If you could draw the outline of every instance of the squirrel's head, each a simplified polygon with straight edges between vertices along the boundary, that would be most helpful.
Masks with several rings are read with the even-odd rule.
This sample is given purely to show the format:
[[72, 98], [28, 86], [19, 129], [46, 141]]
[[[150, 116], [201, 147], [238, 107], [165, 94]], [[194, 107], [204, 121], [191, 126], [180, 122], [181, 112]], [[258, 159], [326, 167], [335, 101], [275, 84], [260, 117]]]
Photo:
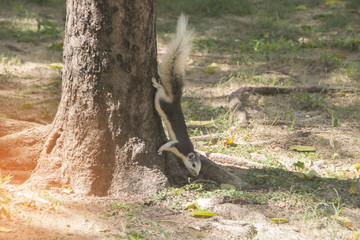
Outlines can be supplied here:
[[191, 152], [186, 156], [186, 161], [185, 159], [184, 163], [186, 167], [192, 175], [196, 176], [200, 174], [199, 173], [201, 169], [201, 162], [199, 154], [195, 152]]

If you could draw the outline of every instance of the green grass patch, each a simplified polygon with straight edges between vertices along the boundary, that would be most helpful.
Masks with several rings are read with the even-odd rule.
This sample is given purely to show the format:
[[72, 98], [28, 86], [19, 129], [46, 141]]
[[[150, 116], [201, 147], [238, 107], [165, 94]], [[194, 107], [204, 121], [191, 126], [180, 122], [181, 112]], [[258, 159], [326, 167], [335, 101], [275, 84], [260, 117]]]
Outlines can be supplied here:
[[187, 121], [211, 121], [222, 120], [228, 116], [229, 109], [222, 107], [212, 107], [201, 103], [198, 99], [190, 97], [183, 97], [182, 103], [182, 107], [184, 112], [186, 122]]
[[19, 22], [9, 21], [0, 21], [0, 27], [2, 30], [0, 33], [0, 39], [5, 40], [15, 40], [19, 42], [32, 42], [34, 43], [40, 41], [52, 41], [57, 40], [63, 38], [63, 32], [59, 30], [55, 21], [47, 19], [37, 19], [37, 25], [23, 23]]
[[[150, 219], [142, 214], [144, 210], [144, 205], [140, 203], [136, 202], [131, 202], [113, 201], [106, 209], [105, 214], [107, 217], [116, 215], [120, 215], [124, 217], [126, 221], [123, 225], [124, 229], [125, 227], [124, 232], [127, 232], [126, 236], [124, 235], [117, 236], [122, 239], [124, 238], [131, 239], [147, 239], [150, 237], [154, 237], [158, 239], [165, 239], [170, 237], [170, 233], [155, 220]], [[146, 226], [146, 229], [140, 227]]]
[[355, 182], [355, 180], [341, 180], [334, 178], [325, 178], [315, 177], [310, 179], [300, 178], [292, 172], [277, 168], [265, 168], [261, 169], [248, 169], [244, 178], [253, 186], [259, 186], [256, 191], [249, 190], [241, 191], [233, 189], [225, 189], [210, 183], [206, 184], [188, 184], [179, 188], [169, 188], [159, 192], [152, 197], [153, 201], [162, 201], [166, 200], [168, 208], [179, 210], [184, 209], [187, 203], [193, 202], [200, 198], [212, 198], [222, 196], [227, 196], [248, 205], [266, 205], [280, 202], [287, 205], [287, 209], [294, 214], [292, 217], [304, 219], [308, 219], [327, 216], [329, 217], [337, 212], [342, 211], [338, 207], [340, 202], [342, 207], [352, 208], [357, 206], [358, 196], [350, 194], [348, 190]]
[[185, 121], [187, 125], [195, 125], [188, 129], [190, 136], [196, 136], [213, 133], [215, 132], [219, 133], [223, 132], [231, 127], [236, 125], [236, 122], [230, 122], [231, 111], [229, 109], [222, 107], [212, 107], [208, 105], [202, 103], [199, 99], [188, 97], [183, 97], [182, 108], [184, 113]]

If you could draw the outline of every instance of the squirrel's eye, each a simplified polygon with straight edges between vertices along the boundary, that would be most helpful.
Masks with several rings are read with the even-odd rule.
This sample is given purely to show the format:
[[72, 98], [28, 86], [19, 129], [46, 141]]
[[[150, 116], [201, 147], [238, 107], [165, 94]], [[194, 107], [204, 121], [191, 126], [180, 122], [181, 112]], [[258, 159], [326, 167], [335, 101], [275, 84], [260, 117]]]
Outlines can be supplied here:
[[193, 162], [192, 167], [195, 168], [196, 166], [195, 162], [194, 164]]

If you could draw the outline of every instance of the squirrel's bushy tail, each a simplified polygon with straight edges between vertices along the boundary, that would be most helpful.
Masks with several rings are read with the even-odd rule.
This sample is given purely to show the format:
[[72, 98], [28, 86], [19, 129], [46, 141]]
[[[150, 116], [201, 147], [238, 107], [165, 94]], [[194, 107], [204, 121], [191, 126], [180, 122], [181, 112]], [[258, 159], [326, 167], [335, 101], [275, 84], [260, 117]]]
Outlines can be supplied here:
[[161, 62], [159, 65], [159, 72], [161, 80], [161, 83], [165, 89], [166, 92], [172, 97], [173, 93], [180, 90], [182, 89], [172, 89], [175, 88], [182, 88], [183, 84], [183, 80], [185, 69], [186, 60], [190, 52], [192, 44], [193, 36], [193, 31], [186, 28], [188, 20], [184, 14], [181, 14], [178, 19], [176, 35], [172, 39], [167, 47], [166, 54], [161, 58]]

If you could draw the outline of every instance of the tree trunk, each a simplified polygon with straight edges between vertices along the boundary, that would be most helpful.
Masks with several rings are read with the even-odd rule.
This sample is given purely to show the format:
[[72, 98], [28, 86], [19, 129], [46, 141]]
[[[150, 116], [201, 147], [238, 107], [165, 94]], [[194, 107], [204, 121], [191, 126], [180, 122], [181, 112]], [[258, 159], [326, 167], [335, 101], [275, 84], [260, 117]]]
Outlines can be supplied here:
[[151, 76], [157, 76], [155, 19], [155, 0], [124, 0], [120, 1], [100, 0], [67, 0], [67, 15], [64, 48], [64, 64], [62, 98], [48, 138], [34, 173], [27, 182], [28, 186], [70, 185], [76, 192], [84, 194], [107, 195], [131, 194], [144, 196], [152, 194], [167, 185], [168, 181], [164, 173], [165, 164], [163, 159], [157, 156], [156, 151], [165, 140], [161, 124], [153, 106], [154, 92], [151, 82]]
[[[121, 0], [117, 1], [105, 0], [67, 0], [67, 16], [64, 46], [64, 64], [62, 96], [58, 111], [52, 124], [43, 128], [45, 131], [27, 130], [14, 136], [0, 137], [0, 146], [7, 146], [12, 149], [6, 152], [5, 160], [11, 165], [18, 152], [16, 147], [8, 144], [19, 141], [28, 149], [28, 156], [22, 156], [29, 160], [29, 166], [38, 159], [34, 172], [23, 187], [40, 188], [69, 185], [76, 193], [85, 194], [142, 197], [149, 196], [169, 185], [187, 181], [188, 171], [170, 154], [166, 154], [167, 158], [157, 156], [157, 150], [166, 141], [160, 118], [157, 114], [154, 105], [155, 90], [152, 85], [151, 77], [157, 77], [155, 18], [155, 0]], [[222, 183], [229, 183], [241, 188], [248, 187], [245, 182], [209, 160], [202, 158], [202, 169], [199, 176]], [[38, 139], [36, 146], [44, 146], [42, 151], [29, 150], [37, 142], [33, 140]], [[32, 132], [39, 137], [31, 139]]]

